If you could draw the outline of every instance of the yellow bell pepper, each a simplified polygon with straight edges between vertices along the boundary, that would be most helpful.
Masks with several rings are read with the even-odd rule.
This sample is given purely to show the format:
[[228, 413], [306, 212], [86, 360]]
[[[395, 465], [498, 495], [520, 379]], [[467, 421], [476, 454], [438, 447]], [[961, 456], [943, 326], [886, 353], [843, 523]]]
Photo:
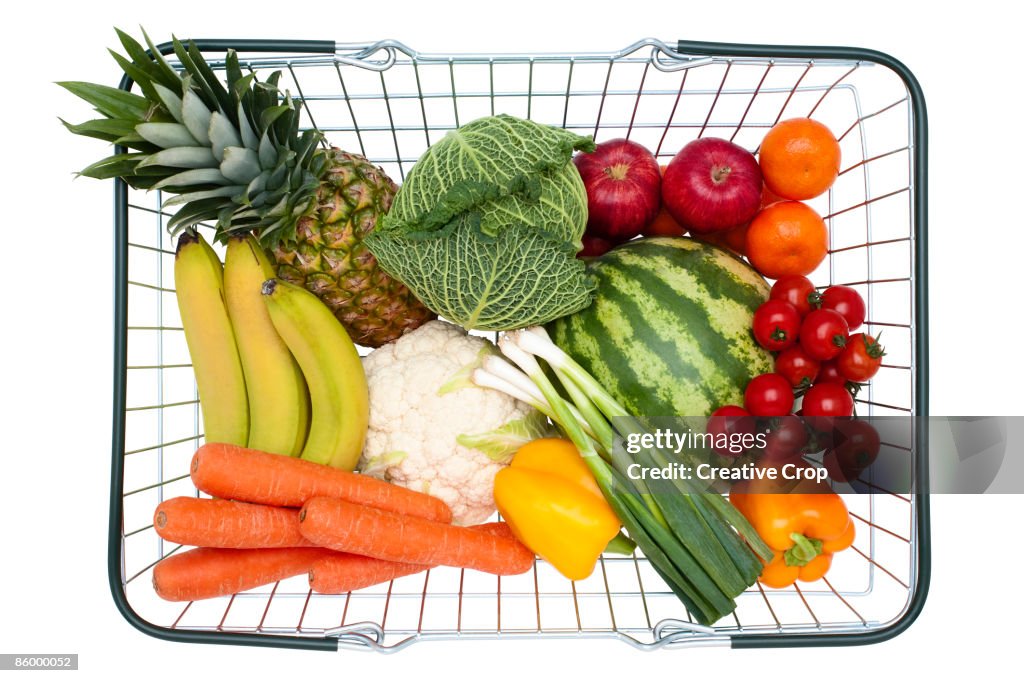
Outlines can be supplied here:
[[601, 493], [596, 481], [572, 442], [564, 439], [546, 438], [532, 441], [518, 450], [509, 466], [499, 471], [494, 480], [494, 496], [497, 508], [517, 538], [532, 551], [550, 563], [564, 576], [572, 580], [583, 580], [591, 574], [598, 558], [611, 539], [617, 535], [621, 523]]

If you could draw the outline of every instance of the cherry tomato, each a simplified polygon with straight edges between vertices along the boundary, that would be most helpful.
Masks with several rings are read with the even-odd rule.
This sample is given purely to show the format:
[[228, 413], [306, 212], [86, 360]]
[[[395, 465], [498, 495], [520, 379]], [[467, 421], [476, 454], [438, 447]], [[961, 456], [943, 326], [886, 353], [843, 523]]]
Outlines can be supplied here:
[[840, 462], [837, 452], [833, 449], [826, 451], [822, 458], [822, 465], [825, 467], [829, 477], [837, 482], [850, 482], [855, 480], [861, 475], [862, 470], [856, 468]]
[[818, 375], [821, 363], [807, 354], [801, 345], [795, 345], [782, 351], [775, 359], [774, 368], [775, 372], [785, 377], [794, 388], [810, 386]]
[[874, 462], [878, 455], [881, 446], [880, 437], [875, 427], [865, 420], [851, 419], [853, 420], [836, 420], [833, 431], [834, 435], [834, 446], [825, 454], [824, 463], [831, 477], [839, 481], [849, 481], [855, 479]]
[[787, 415], [771, 419], [769, 429], [765, 436], [766, 443], [764, 451], [765, 458], [773, 459], [787, 459], [801, 454], [808, 441], [808, 435], [802, 419], [794, 415]]
[[800, 326], [801, 319], [797, 309], [787, 302], [769, 299], [756, 309], [753, 318], [753, 331], [755, 338], [762, 347], [770, 351], [780, 351], [790, 347], [795, 343]]
[[842, 285], [834, 285], [826, 289], [821, 295], [821, 308], [836, 311], [846, 320], [850, 330], [854, 330], [862, 324], [866, 317], [866, 308], [864, 300], [856, 290], [850, 287]]
[[878, 371], [881, 365], [884, 349], [875, 338], [863, 333], [848, 336], [846, 345], [836, 360], [837, 369], [847, 379], [856, 382], [864, 382], [874, 376]]
[[790, 275], [779, 278], [771, 288], [770, 299], [784, 301], [795, 307], [800, 315], [804, 316], [817, 306], [819, 299], [819, 295], [816, 289], [809, 279], [801, 275]]
[[834, 450], [840, 455], [842, 459], [859, 468], [863, 469], [871, 465], [877, 457], [881, 446], [880, 435], [874, 426], [868, 421], [854, 418], [847, 420], [837, 420], [834, 429]]
[[820, 363], [820, 369], [813, 383], [831, 383], [846, 386], [847, 378], [843, 376], [839, 370], [835, 360]]
[[798, 413], [802, 418], [812, 437], [806, 449], [807, 453], [826, 452], [833, 448], [834, 442], [833, 417], [829, 416], [811, 416], [803, 417], [802, 410]]
[[820, 383], [812, 386], [803, 396], [802, 411], [805, 417], [819, 416], [836, 417], [849, 417], [853, 415], [854, 409], [854, 401], [852, 395], [841, 385], [830, 383]]
[[800, 342], [805, 351], [813, 358], [820, 360], [828, 360], [837, 356], [845, 345], [849, 330], [846, 320], [838, 313], [832, 310], [821, 309], [812, 311], [805, 316], [799, 331]]
[[735, 446], [731, 447], [727, 444], [736, 443], [737, 438], [732, 435], [753, 434], [756, 426], [755, 421], [749, 412], [741, 407], [733, 405], [726, 405], [713, 412], [709, 418], [706, 428], [706, 432], [713, 437], [714, 451], [724, 456], [736, 458], [744, 454], [745, 448]]
[[753, 416], [781, 416], [791, 413], [794, 401], [794, 396], [792, 388], [788, 380], [780, 374], [768, 373], [757, 376], [750, 381], [745, 391], [744, 398], [745, 407]]

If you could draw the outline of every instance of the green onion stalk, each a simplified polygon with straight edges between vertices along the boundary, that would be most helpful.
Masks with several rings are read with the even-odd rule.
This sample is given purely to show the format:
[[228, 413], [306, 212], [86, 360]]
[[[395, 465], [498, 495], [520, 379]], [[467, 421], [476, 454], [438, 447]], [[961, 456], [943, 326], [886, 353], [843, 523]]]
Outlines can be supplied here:
[[541, 326], [506, 332], [498, 344], [504, 356], [490, 355], [471, 377], [478, 386], [495, 389], [527, 403], [550, 418], [576, 446], [603, 493], [629, 535], [697, 621], [707, 626], [736, 609], [735, 598], [756, 581], [764, 561], [770, 561], [772, 552], [746, 520], [722, 495], [698, 489], [685, 479], [657, 480], [632, 479], [626, 472], [635, 463], [647, 467], [663, 467], [669, 462], [664, 453], [651, 447], [631, 456], [614, 445], [629, 431], [641, 426], [584, 368], [554, 344]]

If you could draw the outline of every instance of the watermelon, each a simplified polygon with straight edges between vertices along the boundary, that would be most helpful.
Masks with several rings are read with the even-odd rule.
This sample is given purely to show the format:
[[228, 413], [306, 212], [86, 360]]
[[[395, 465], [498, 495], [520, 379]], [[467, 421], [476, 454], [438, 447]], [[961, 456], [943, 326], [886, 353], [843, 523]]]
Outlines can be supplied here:
[[752, 320], [755, 309], [768, 298], [770, 287], [750, 265], [723, 249], [690, 239], [666, 237], [630, 241], [591, 261], [590, 270], [598, 285], [591, 306], [547, 325], [554, 342], [580, 363], [634, 416], [706, 416], [724, 404], [742, 405], [746, 384], [756, 375], [773, 371], [773, 357], [756, 343], [752, 333]]

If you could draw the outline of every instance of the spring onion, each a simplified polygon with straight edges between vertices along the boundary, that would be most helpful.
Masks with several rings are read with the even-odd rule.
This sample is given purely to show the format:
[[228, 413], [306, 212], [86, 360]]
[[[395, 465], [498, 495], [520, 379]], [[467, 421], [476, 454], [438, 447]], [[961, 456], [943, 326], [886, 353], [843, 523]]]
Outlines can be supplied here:
[[498, 343], [504, 358], [494, 355], [471, 375], [475, 384], [502, 391], [526, 402], [545, 414], [573, 441], [628, 534], [698, 622], [707, 626], [736, 609], [735, 598], [755, 582], [762, 566], [761, 559], [770, 560], [773, 554], [742, 515], [719, 494], [701, 489], [685, 479], [633, 479], [627, 473], [629, 466], [662, 467], [669, 463], [665, 454], [655, 448], [642, 448], [636, 455], [627, 455], [623, 448], [615, 448], [616, 441], [641, 426], [589, 373], [553, 343], [542, 327], [532, 327], [506, 333]]

